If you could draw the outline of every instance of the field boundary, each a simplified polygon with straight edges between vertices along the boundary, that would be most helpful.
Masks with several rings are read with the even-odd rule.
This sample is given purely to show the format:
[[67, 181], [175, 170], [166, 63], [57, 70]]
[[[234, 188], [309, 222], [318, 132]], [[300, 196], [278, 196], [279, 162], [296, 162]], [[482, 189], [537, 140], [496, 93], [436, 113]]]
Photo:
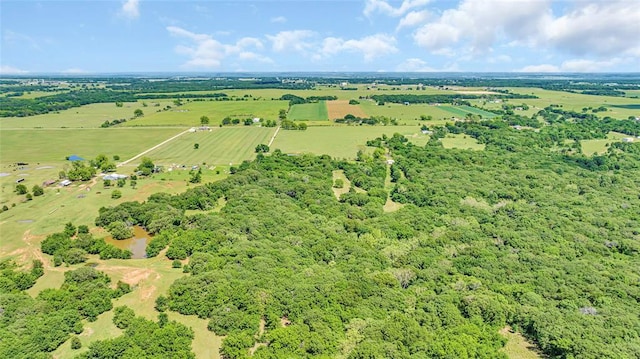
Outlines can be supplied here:
[[268, 144], [269, 147], [271, 147], [271, 146], [280, 130], [280, 126], [278, 126], [275, 132], [271, 138]]
[[142, 156], [156, 149], [177, 138], [189, 132], [191, 130], [189, 129], [186, 130], [158, 144], [140, 153], [129, 159], [118, 164], [117, 163], [117, 167], [121, 167]]

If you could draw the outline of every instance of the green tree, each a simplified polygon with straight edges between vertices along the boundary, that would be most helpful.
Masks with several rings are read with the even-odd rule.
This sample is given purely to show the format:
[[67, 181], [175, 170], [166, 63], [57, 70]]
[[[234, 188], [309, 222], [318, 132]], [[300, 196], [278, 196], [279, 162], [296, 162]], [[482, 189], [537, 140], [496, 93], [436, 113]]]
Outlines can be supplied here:
[[208, 125], [210, 123], [210, 119], [206, 116], [201, 116], [200, 119], [200, 124], [204, 126], [204, 125]]
[[15, 192], [20, 195], [27, 194], [28, 190], [26, 186], [23, 184], [17, 184], [15, 188]]
[[195, 148], [193, 149], [199, 149], [199, 143], [195, 143], [193, 147]]
[[139, 118], [137, 117], [142, 117], [144, 114], [142, 110], [141, 109], [137, 109], [135, 110], [134, 111], [134, 117]]
[[260, 144], [255, 147], [255, 153], [268, 153], [270, 149], [268, 145], [264, 144]]
[[44, 194], [44, 188], [38, 185], [34, 185], [32, 189], [32, 192], [34, 196], [40, 196]]
[[76, 350], [81, 348], [82, 346], [82, 344], [80, 340], [77, 336], [73, 336], [71, 339], [71, 349]]
[[139, 170], [143, 175], [147, 176], [151, 174], [155, 169], [155, 165], [150, 158], [146, 157], [142, 157], [140, 165], [137, 168], [138, 172]]
[[113, 199], [118, 199], [122, 197], [122, 192], [119, 190], [114, 190], [113, 192], [112, 190], [111, 197]]
[[132, 228], [122, 221], [114, 221], [108, 225], [107, 229], [114, 239], [119, 240], [130, 238], [133, 236], [133, 232]]

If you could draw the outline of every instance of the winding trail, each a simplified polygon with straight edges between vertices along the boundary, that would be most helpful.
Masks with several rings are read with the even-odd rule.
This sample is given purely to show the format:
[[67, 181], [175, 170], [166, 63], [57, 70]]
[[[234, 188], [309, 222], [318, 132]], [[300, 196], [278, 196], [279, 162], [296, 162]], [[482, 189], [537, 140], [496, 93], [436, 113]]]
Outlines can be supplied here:
[[116, 167], [120, 167], [125, 165], [138, 158], [160, 147], [173, 140], [190, 131], [190, 129], [188, 129], [184, 131], [158, 144], [140, 153], [129, 159], [118, 164], [117, 165]]

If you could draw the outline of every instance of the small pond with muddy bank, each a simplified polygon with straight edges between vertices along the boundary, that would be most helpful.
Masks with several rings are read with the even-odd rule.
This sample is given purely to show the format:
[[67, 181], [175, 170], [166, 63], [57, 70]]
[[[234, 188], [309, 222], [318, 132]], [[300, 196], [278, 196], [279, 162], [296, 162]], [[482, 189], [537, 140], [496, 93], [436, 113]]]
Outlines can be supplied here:
[[139, 259], [146, 258], [146, 246], [148, 242], [153, 238], [143, 227], [139, 226], [133, 226], [133, 231], [134, 235], [130, 238], [122, 240], [116, 240], [111, 236], [105, 237], [105, 242], [123, 250], [130, 250], [132, 253], [132, 259]]

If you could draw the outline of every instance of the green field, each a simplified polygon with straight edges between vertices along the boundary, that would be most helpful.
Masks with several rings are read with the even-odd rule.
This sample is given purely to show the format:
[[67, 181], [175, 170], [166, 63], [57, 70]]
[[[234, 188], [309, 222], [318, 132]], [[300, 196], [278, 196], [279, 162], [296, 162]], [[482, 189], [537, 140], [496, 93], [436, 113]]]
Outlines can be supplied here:
[[174, 106], [170, 109], [165, 111], [151, 107], [144, 109], [145, 116], [128, 122], [123, 125], [127, 127], [136, 126], [200, 126], [200, 117], [207, 116], [210, 120], [210, 126], [216, 126], [222, 122], [222, 118], [228, 117], [242, 119], [259, 117], [260, 118], [276, 120], [280, 109], [286, 109], [288, 105], [287, 101], [256, 100], [238, 101], [209, 101], [208, 99], [204, 101], [185, 101], [183, 105], [179, 106]]
[[0, 129], [19, 128], [97, 128], [105, 121], [111, 121], [117, 119], [129, 119], [133, 117], [134, 110], [140, 108], [146, 113], [151, 111], [156, 108], [152, 104], [159, 103], [162, 107], [171, 103], [167, 100], [160, 102], [147, 101], [149, 107], [143, 107], [142, 103], [124, 103], [122, 107], [118, 107], [113, 103], [101, 103], [91, 104], [51, 113], [26, 117], [12, 117], [0, 118]]
[[[595, 154], [601, 154], [606, 153], [609, 144], [616, 142], [620, 142], [623, 138], [631, 136], [623, 134], [614, 132], [610, 132], [605, 139], [598, 139], [584, 140], [580, 141], [583, 153], [589, 156]], [[636, 140], [640, 141], [640, 139]]]
[[486, 111], [473, 107], [464, 105], [462, 106], [454, 106], [442, 105], [438, 107], [453, 114], [457, 117], [461, 119], [466, 118], [467, 114], [478, 115], [485, 119], [491, 119], [499, 116], [494, 113]]
[[313, 121], [324, 120], [328, 120], [328, 116], [327, 109], [325, 101], [319, 101], [315, 103], [298, 104], [291, 107], [288, 113], [287, 118], [291, 120], [308, 120]]
[[184, 130], [173, 128], [136, 129], [116, 128], [109, 128], [107, 129], [80, 129], [74, 130], [70, 129], [14, 130], [0, 130], [0, 163], [5, 164], [16, 162], [27, 162], [31, 164], [40, 163], [64, 162], [66, 156], [74, 154], [88, 160], [94, 158], [99, 154], [105, 154], [110, 157], [118, 154], [123, 161], [159, 143]]
[[463, 149], [480, 150], [484, 150], [485, 146], [484, 144], [480, 144], [473, 138], [467, 135], [459, 134], [454, 135], [447, 135], [447, 137], [441, 139], [442, 144], [444, 148], [456, 148]]
[[[186, 134], [148, 154], [156, 163], [167, 165], [175, 164], [189, 166], [205, 164], [209, 165], [229, 165], [229, 163], [238, 164], [245, 160], [253, 159], [255, 155], [254, 151], [257, 144], [268, 144], [276, 128], [249, 127], [241, 126], [239, 127], [231, 127], [215, 128], [211, 131], [202, 131]], [[199, 143], [199, 149], [194, 149], [194, 143]]]
[[330, 126], [325, 127], [310, 127], [305, 131], [280, 130], [271, 148], [272, 149], [279, 149], [286, 153], [303, 153], [326, 154], [336, 158], [340, 158], [355, 159], [358, 150], [364, 150], [366, 141], [378, 137], [384, 134], [391, 136], [395, 133], [399, 133], [407, 136], [411, 136], [419, 133], [419, 128], [415, 126]]
[[409, 121], [418, 121], [422, 115], [427, 116], [432, 116], [435, 124], [443, 124], [445, 120], [451, 119], [451, 113], [440, 108], [442, 106], [431, 106], [427, 104], [417, 104], [407, 105], [391, 103], [388, 103], [383, 106], [379, 106], [373, 101], [361, 101], [360, 108], [369, 116], [383, 116], [400, 120], [406, 120], [406, 122], [402, 121], [399, 123], [404, 124], [413, 124]]

